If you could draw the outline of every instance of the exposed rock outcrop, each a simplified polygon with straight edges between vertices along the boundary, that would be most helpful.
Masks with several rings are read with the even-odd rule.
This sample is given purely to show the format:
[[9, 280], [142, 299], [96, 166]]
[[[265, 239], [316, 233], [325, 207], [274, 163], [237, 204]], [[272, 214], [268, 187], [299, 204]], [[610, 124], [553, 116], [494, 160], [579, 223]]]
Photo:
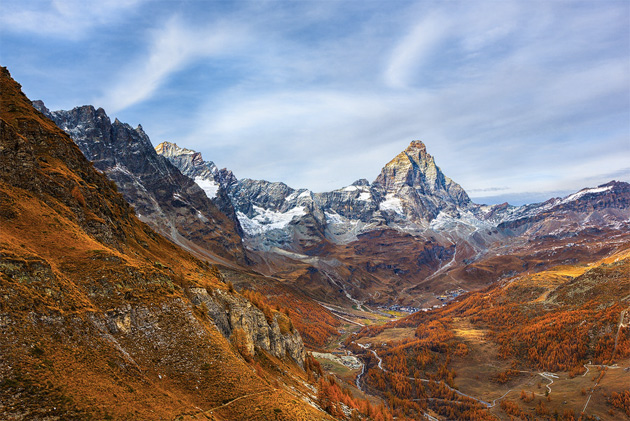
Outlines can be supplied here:
[[203, 304], [208, 315], [213, 321], [219, 331], [228, 339], [241, 340], [240, 338], [235, 338], [235, 333], [239, 330], [244, 333], [244, 344], [249, 355], [254, 355], [257, 347], [264, 350], [279, 358], [283, 358], [287, 355], [303, 366], [305, 355], [304, 345], [301, 337], [295, 329], [283, 332], [280, 327], [277, 313], [270, 323], [263, 312], [247, 300], [237, 295], [215, 289], [210, 295], [204, 288], [192, 288], [191, 291], [193, 304]]
[[230, 171], [226, 169], [219, 170], [215, 164], [211, 161], [204, 161], [202, 157], [201, 153], [186, 149], [180, 148], [175, 144], [167, 142], [161, 142], [155, 149], [158, 154], [166, 158], [185, 175], [192, 179], [204, 190], [206, 194], [220, 210], [231, 219], [237, 232], [241, 238], [244, 234], [231, 200], [227, 193], [228, 186], [237, 180]]

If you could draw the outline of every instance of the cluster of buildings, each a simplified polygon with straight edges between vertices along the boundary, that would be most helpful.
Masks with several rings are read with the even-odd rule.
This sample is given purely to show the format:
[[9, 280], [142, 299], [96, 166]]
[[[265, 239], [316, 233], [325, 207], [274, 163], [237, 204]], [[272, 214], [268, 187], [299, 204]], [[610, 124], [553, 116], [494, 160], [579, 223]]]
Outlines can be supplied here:
[[380, 306], [377, 308], [384, 310], [401, 312], [410, 313], [414, 313], [423, 309], [419, 308], [416, 307], [400, 305], [394, 304], [396, 305], [384, 306]]
[[469, 292], [461, 288], [457, 288], [457, 289], [446, 291], [442, 294], [436, 297], [442, 303], [428, 307], [420, 308], [411, 306], [401, 305], [396, 304], [387, 306], [379, 306], [378, 308], [382, 310], [388, 311], [392, 311], [408, 313], [414, 313], [420, 311], [428, 311], [445, 306], [449, 302], [463, 294]]
[[469, 292], [461, 288], [460, 288], [453, 290], [444, 292], [443, 294], [437, 297], [436, 298], [441, 301], [444, 302], [450, 301], [467, 292]]

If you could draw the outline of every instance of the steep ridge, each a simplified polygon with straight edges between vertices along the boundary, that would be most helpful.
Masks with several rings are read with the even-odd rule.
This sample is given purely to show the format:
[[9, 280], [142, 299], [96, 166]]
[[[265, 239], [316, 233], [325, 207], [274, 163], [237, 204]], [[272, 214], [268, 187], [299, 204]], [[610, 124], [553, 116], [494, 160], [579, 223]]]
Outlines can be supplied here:
[[226, 217], [195, 182], [186, 177], [166, 159], [156, 153], [149, 139], [140, 126], [134, 128], [117, 120], [112, 123], [102, 108], [96, 109], [91, 106], [82, 106], [69, 111], [49, 111], [40, 100], [33, 104], [61, 128], [69, 134], [85, 155], [101, 171], [114, 181], [123, 195], [134, 207], [139, 218], [168, 238], [198, 255], [220, 263], [235, 262], [243, 264], [247, 261], [239, 233], [239, 223]]
[[[421, 141], [413, 141], [408, 147], [385, 166], [373, 184], [374, 188], [381, 191], [385, 195], [386, 201], [392, 202], [392, 206], [398, 206], [393, 204], [398, 199], [406, 217], [412, 220], [420, 219], [429, 222], [437, 217], [441, 212], [457, 216], [459, 210], [468, 208], [472, 204], [466, 192], [456, 183], [444, 175], [436, 165], [433, 157], [427, 153], [426, 147]], [[380, 208], [388, 207], [381, 201]]]
[[[301, 339], [284, 313], [272, 309], [260, 310], [223, 281], [220, 272], [161, 237], [139, 220], [112, 182], [94, 168], [71, 139], [51, 121], [35, 110], [5, 68], [0, 69], [0, 332], [0, 419], [170, 419], [202, 416], [208, 419], [331, 419], [325, 414], [299, 401], [310, 393], [304, 386], [304, 350]], [[287, 373], [273, 386], [240, 356], [277, 365], [273, 373]]]
[[183, 149], [174, 144], [163, 142], [155, 148], [156, 153], [168, 159], [185, 175], [193, 179], [205, 192], [207, 196], [216, 204], [218, 208], [234, 222], [234, 227], [239, 235], [243, 237], [243, 232], [232, 203], [226, 192], [226, 187], [237, 180], [230, 171], [225, 169], [219, 170], [212, 161], [204, 161], [200, 153], [187, 149]]

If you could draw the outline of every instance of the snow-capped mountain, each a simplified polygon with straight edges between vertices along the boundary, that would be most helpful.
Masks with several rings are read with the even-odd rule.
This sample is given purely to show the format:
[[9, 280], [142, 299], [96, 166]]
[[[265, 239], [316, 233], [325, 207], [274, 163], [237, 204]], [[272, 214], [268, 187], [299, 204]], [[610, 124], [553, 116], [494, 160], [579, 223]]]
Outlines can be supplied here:
[[244, 234], [234, 208], [225, 188], [225, 186], [237, 181], [231, 171], [224, 169], [220, 171], [212, 161], [204, 161], [200, 153], [192, 150], [180, 148], [176, 145], [168, 142], [163, 142], [155, 148], [156, 152], [167, 159], [184, 174], [190, 178], [205, 192], [207, 197], [227, 216], [231, 219], [239, 236]]
[[[445, 275], [460, 269], [458, 277], [473, 286], [481, 279], [497, 279], [504, 274], [527, 269], [531, 264], [526, 258], [507, 261], [502, 257], [507, 253], [527, 252], [537, 242], [566, 241], [583, 233], [596, 233], [594, 238], [604, 239], [609, 231], [628, 232], [630, 217], [630, 184], [619, 182], [581, 191], [565, 198], [553, 198], [544, 203], [516, 206], [505, 204], [490, 206], [474, 204], [460, 185], [444, 175], [422, 142], [414, 141], [386, 165], [374, 182], [359, 180], [348, 186], [329, 192], [315, 193], [306, 189], [294, 189], [283, 183], [248, 179], [238, 180], [227, 170], [218, 171], [213, 163], [202, 164], [200, 155], [172, 144], [161, 144], [157, 149], [182, 171], [202, 185], [207, 184], [227, 192], [245, 234], [244, 241], [248, 248], [263, 257], [265, 266], [276, 267], [269, 273], [296, 267], [286, 261], [299, 262], [317, 270], [304, 273], [303, 287], [324, 282], [351, 297], [370, 300], [395, 284], [408, 285], [412, 293], [422, 295], [418, 285], [433, 291], [437, 284], [453, 281]], [[398, 295], [402, 292], [395, 289], [388, 294]], [[207, 168], [203, 174], [195, 168]], [[228, 179], [220, 175], [229, 173]], [[582, 253], [575, 248], [571, 252]]]
[[[142, 218], [175, 241], [196, 252], [203, 249], [229, 250], [224, 256], [252, 264], [256, 271], [288, 279], [297, 288], [321, 300], [378, 303], [405, 302], [420, 306], [435, 299], [435, 294], [457, 287], [477, 288], [510, 274], [569, 261], [579, 261], [610, 250], [630, 232], [630, 184], [614, 182], [541, 203], [522, 206], [501, 205], [487, 206], [473, 203], [461, 186], [444, 175], [422, 142], [415, 141], [385, 165], [373, 183], [363, 179], [330, 192], [316, 193], [306, 189], [296, 189], [279, 182], [236, 178], [232, 172], [203, 159], [200, 153], [165, 142], [154, 149], [141, 127], [133, 128], [118, 121], [111, 123], [103, 110], [85, 107], [51, 113], [41, 104], [37, 105], [72, 137], [89, 159], [114, 181]], [[248, 251], [248, 258], [244, 257], [243, 245]]]
[[[227, 180], [212, 162], [204, 162], [198, 153], [167, 142], [160, 144], [155, 150], [166, 157], [184, 173], [195, 180], [201, 187], [210, 186], [210, 194], [223, 190], [227, 191], [250, 243], [302, 251], [325, 239], [338, 244], [356, 240], [358, 234], [390, 226], [410, 232], [420, 232], [431, 228], [431, 222], [437, 218], [461, 219], [466, 224], [466, 218], [461, 218], [462, 212], [469, 213], [475, 208], [465, 191], [456, 183], [443, 174], [422, 142], [414, 141], [402, 152], [386, 165], [372, 184], [363, 179], [345, 187], [329, 192], [315, 193], [305, 189], [294, 189], [283, 183], [248, 179], [236, 180], [231, 173]], [[471, 214], [469, 218], [474, 225], [483, 223]], [[294, 242], [296, 230], [301, 231], [298, 240]]]
[[[354, 241], [363, 233], [381, 229], [392, 229], [416, 235], [433, 235], [444, 236], [455, 242], [462, 240], [484, 249], [488, 234], [494, 231], [513, 238], [516, 228], [544, 220], [562, 221], [564, 215], [582, 222], [566, 226], [573, 231], [595, 224], [617, 226], [627, 221], [628, 201], [628, 183], [614, 182], [596, 188], [586, 189], [565, 198], [553, 198], [543, 203], [519, 206], [505, 204], [490, 206], [474, 204], [461, 186], [444, 175], [421, 141], [413, 141], [407, 148], [388, 163], [373, 183], [363, 179], [345, 187], [330, 192], [314, 193], [306, 189], [294, 189], [283, 183], [249, 179], [237, 180], [229, 170], [219, 171], [214, 163], [203, 161], [199, 153], [165, 142], [155, 148], [185, 174], [192, 178], [211, 195], [224, 190], [230, 198], [250, 246], [263, 248], [278, 247], [293, 251], [303, 252], [325, 240], [338, 244], [344, 244]], [[534, 230], [540, 235], [552, 234], [547, 227], [538, 227]]]

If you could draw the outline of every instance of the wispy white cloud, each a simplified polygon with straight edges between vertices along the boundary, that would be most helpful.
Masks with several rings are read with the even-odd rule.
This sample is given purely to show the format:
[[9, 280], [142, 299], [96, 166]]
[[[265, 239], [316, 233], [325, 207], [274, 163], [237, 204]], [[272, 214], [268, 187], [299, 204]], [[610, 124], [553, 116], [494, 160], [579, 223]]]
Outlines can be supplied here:
[[0, 15], [0, 24], [7, 30], [20, 33], [30, 33], [42, 36], [52, 36], [70, 39], [77, 39], [81, 37], [89, 30], [94, 27], [108, 24], [118, 19], [130, 10], [138, 6], [146, 0], [112, 0], [95, 2], [82, 0], [38, 0], [34, 1], [12, 2], [2, 2], [3, 11]]
[[179, 18], [174, 16], [164, 26], [152, 31], [149, 44], [148, 51], [143, 57], [125, 66], [117, 72], [114, 84], [106, 88], [104, 96], [95, 101], [112, 112], [117, 112], [151, 97], [165, 82], [171, 74], [181, 70], [191, 63], [201, 58], [214, 57], [232, 51], [240, 42], [244, 35], [243, 30], [236, 26], [218, 22], [202, 29], [192, 28]]
[[[236, 176], [282, 180], [293, 186], [322, 190], [334, 189], [362, 177], [374, 179], [381, 167], [413, 139], [423, 139], [445, 173], [468, 189], [491, 194], [495, 186], [506, 186], [500, 193], [573, 190], [605, 181], [606, 174], [619, 173], [630, 158], [630, 135], [627, 124], [630, 114], [630, 31], [627, 24], [630, 8], [628, 2], [578, 2], [512, 1], [396, 2], [396, 7], [377, 2], [178, 2], [174, 13], [172, 2], [108, 3], [102, 11], [91, 11], [79, 4], [75, 12], [47, 1], [41, 9], [6, 0], [15, 16], [26, 16], [23, 31], [34, 29], [45, 16], [72, 22], [86, 15], [88, 24], [77, 26], [79, 32], [92, 28], [104, 54], [97, 54], [99, 69], [90, 71], [90, 54], [78, 57], [76, 74], [68, 66], [56, 73], [51, 86], [64, 76], [66, 88], [80, 73], [80, 81], [97, 80], [97, 87], [90, 94], [96, 103], [126, 122], [141, 123], [155, 142], [169, 139], [203, 151], [204, 156], [235, 171]], [[19, 21], [3, 14], [0, 22], [11, 21], [15, 32]], [[132, 45], [123, 44], [125, 30], [133, 33]], [[120, 19], [127, 12], [136, 17], [130, 20]], [[48, 68], [38, 63], [35, 69]], [[30, 48], [27, 41], [19, 47]]]
[[384, 75], [385, 82], [391, 87], [398, 88], [404, 88], [408, 86], [411, 80], [414, 71], [418, 71], [431, 54], [437, 49], [445, 37], [449, 35], [451, 28], [451, 22], [446, 19], [439, 13], [434, 13], [423, 18], [419, 23], [415, 24], [393, 50]]
[[[609, 15], [594, 16], [595, 22], [578, 22], [579, 29], [566, 29], [561, 24], [559, 15], [539, 19], [534, 12], [523, 13], [511, 6], [502, 9], [498, 16], [472, 8], [453, 16], [432, 13], [429, 29], [423, 23], [411, 25], [402, 41], [392, 43], [390, 65], [383, 82], [364, 92], [349, 79], [345, 87], [332, 90], [321, 86], [297, 87], [290, 90], [252, 93], [240, 88], [215, 99], [199, 113], [197, 124], [184, 138], [198, 148], [219, 151], [215, 158], [244, 176], [255, 177], [259, 174], [317, 190], [334, 188], [360, 177], [373, 178], [381, 167], [411, 140], [419, 138], [425, 141], [447, 174], [468, 188], [483, 189], [498, 185], [506, 186], [504, 193], [530, 191], [535, 184], [543, 191], [578, 188], [586, 181], [577, 174], [607, 173], [606, 164], [619, 167], [630, 151], [623, 144], [593, 133], [597, 125], [619, 112], [628, 114], [628, 104], [618, 103], [630, 86], [626, 60], [605, 57], [595, 60], [585, 60], [575, 51], [567, 53], [582, 36], [576, 33], [604, 23]], [[451, 73], [437, 85], [425, 85], [416, 79], [420, 69], [424, 73]], [[457, 60], [450, 69], [444, 69], [442, 49], [456, 52]], [[620, 148], [621, 161], [603, 152], [608, 148]], [[299, 70], [300, 57], [291, 54], [288, 59]], [[382, 47], [377, 40], [362, 37], [361, 42]], [[532, 30], [525, 35], [518, 35], [515, 28]], [[295, 164], [294, 157], [309, 157], [306, 161]], [[378, 147], [379, 154], [366, 154], [366, 150]], [[282, 67], [283, 61], [278, 57], [272, 68]], [[371, 63], [367, 60], [360, 63], [368, 70]], [[379, 74], [377, 68], [372, 75], [377, 82]], [[585, 143], [598, 145], [591, 150]], [[432, 34], [423, 38], [423, 31]], [[352, 45], [343, 45], [349, 52]], [[576, 173], [571, 168], [583, 168]]]

